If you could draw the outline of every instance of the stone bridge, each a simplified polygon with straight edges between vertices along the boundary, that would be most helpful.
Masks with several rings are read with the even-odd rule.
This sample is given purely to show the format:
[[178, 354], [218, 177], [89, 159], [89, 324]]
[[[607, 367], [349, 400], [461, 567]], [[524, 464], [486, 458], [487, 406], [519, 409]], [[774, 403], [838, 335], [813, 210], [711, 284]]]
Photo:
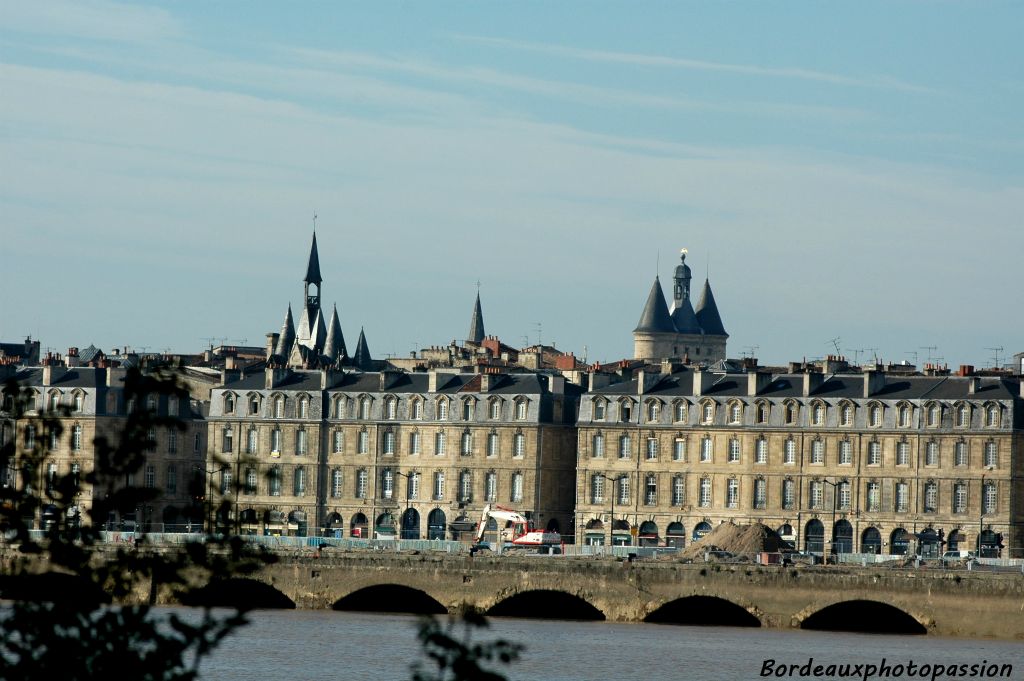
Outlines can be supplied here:
[[438, 554], [338, 553], [317, 557], [311, 554], [288, 556], [257, 574], [254, 579], [221, 585], [210, 591], [226, 603], [234, 592], [250, 603], [282, 604], [288, 607], [430, 613], [458, 612], [469, 607], [497, 616], [725, 625], [911, 633], [1024, 640], [1024, 575], [958, 571], [820, 567], [785, 568], [774, 566], [701, 564], [687, 565], [666, 561], [637, 561], [551, 556], [476, 556]]

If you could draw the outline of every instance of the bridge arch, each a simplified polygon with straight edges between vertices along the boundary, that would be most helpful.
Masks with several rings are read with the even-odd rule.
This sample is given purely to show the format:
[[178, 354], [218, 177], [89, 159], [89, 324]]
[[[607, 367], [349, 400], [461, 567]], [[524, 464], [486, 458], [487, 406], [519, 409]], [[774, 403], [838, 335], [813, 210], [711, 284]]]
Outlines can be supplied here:
[[278, 589], [264, 582], [247, 578], [231, 578], [213, 581], [200, 589], [189, 593], [182, 601], [183, 605], [210, 607], [228, 607], [244, 609], [295, 609], [296, 605], [294, 601]]
[[345, 611], [427, 614], [445, 614], [449, 611], [445, 606], [424, 591], [399, 584], [390, 583], [368, 586], [357, 590], [337, 600], [332, 606], [332, 610]]
[[910, 634], [918, 635], [927, 634], [927, 629], [917, 618], [903, 610], [890, 604], [869, 600], [851, 600], [837, 602], [820, 609], [803, 618], [800, 622], [800, 629], [827, 631], [844, 631], [862, 633]]
[[485, 614], [490, 616], [541, 619], [600, 621], [607, 619], [603, 612], [583, 598], [563, 591], [539, 589], [523, 591], [504, 598], [488, 609]]
[[716, 596], [692, 595], [668, 601], [647, 615], [643, 621], [649, 623], [682, 625], [711, 626], [762, 627], [760, 619], [745, 608], [731, 601]]

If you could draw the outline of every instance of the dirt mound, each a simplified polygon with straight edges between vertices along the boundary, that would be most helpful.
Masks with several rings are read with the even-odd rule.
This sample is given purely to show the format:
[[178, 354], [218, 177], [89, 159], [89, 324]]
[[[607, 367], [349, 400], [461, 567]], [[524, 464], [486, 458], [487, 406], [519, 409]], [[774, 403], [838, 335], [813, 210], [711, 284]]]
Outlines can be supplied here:
[[782, 540], [776, 531], [769, 527], [759, 523], [747, 525], [736, 525], [730, 521], [719, 525], [701, 539], [692, 543], [679, 555], [683, 558], [701, 558], [706, 550], [723, 550], [738, 555], [752, 556], [763, 551], [774, 552], [779, 550]]

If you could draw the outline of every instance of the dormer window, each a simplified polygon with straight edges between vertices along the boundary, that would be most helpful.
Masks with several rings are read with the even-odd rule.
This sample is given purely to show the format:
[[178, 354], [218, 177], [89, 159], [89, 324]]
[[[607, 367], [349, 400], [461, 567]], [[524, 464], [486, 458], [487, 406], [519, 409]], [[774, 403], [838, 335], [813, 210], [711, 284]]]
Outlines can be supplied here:
[[933, 403], [927, 407], [927, 425], [930, 427], [938, 427], [941, 422], [941, 410], [939, 406]]
[[787, 402], [784, 408], [785, 423], [788, 425], [793, 425], [797, 423], [799, 412], [799, 406], [792, 402]]
[[854, 422], [854, 407], [850, 404], [844, 404], [841, 409], [841, 426], [852, 426]]
[[84, 397], [82, 393], [76, 392], [73, 397], [73, 409], [76, 413], [82, 411], [83, 407]]
[[732, 402], [729, 407], [729, 422], [732, 424], [740, 424], [742, 417], [742, 405], [738, 402]]
[[594, 420], [601, 421], [605, 420], [606, 404], [603, 399], [598, 399], [594, 401]]
[[227, 393], [224, 397], [224, 414], [230, 414], [234, 413], [235, 407], [235, 399], [233, 394]]
[[882, 424], [882, 408], [878, 405], [872, 405], [869, 409], [869, 425], [873, 427], [880, 427]]
[[910, 427], [911, 424], [912, 410], [909, 405], [904, 404], [899, 406], [898, 411], [898, 421], [899, 427], [904, 428]]
[[681, 401], [674, 403], [673, 413], [674, 411], [673, 417], [675, 422], [685, 422], [687, 417], [686, 403]]
[[704, 401], [701, 406], [701, 422], [704, 424], [708, 424], [713, 423], [715, 406], [713, 402], [709, 401]]
[[527, 400], [521, 399], [516, 402], [515, 406], [516, 416], [516, 420], [526, 420], [527, 416], [527, 409], [528, 405]]
[[274, 418], [283, 418], [285, 411], [285, 398], [280, 395], [274, 398]]
[[449, 405], [447, 399], [442, 398], [438, 400], [437, 405], [437, 419], [443, 421], [448, 420], [448, 413]]
[[423, 416], [423, 404], [422, 400], [418, 398], [414, 398], [411, 403], [411, 418], [414, 420], [422, 420]]
[[824, 404], [820, 403], [816, 403], [813, 407], [812, 416], [812, 421], [815, 426], [822, 426], [825, 424], [826, 412], [826, 408]]
[[631, 417], [632, 401], [626, 400], [620, 403], [620, 422], [631, 422]]
[[660, 418], [660, 401], [652, 400], [647, 403], [647, 422], [657, 422]]
[[489, 418], [492, 420], [500, 420], [501, 416], [501, 400], [497, 399], [490, 400], [489, 409]]
[[765, 402], [759, 402], [756, 407], [756, 419], [757, 423], [762, 424], [768, 423], [770, 416], [770, 405]]
[[390, 420], [395, 420], [397, 417], [397, 399], [393, 397], [388, 397], [385, 402], [385, 419]]
[[466, 421], [470, 421], [474, 419], [475, 411], [475, 401], [471, 399], [467, 399], [463, 401], [463, 411], [462, 418]]
[[1000, 420], [999, 407], [995, 405], [989, 405], [986, 410], [986, 426], [991, 427], [998, 427], [1000, 424]]
[[956, 423], [957, 427], [965, 428], [970, 426], [970, 410], [968, 406], [961, 404], [956, 407]]
[[299, 399], [299, 418], [303, 418], [303, 419], [308, 417], [308, 411], [309, 401], [308, 397], [304, 396]]
[[362, 397], [359, 402], [359, 420], [368, 420], [370, 417], [371, 399], [368, 397]]
[[258, 415], [260, 408], [260, 399], [258, 395], [250, 395], [249, 400], [249, 415]]

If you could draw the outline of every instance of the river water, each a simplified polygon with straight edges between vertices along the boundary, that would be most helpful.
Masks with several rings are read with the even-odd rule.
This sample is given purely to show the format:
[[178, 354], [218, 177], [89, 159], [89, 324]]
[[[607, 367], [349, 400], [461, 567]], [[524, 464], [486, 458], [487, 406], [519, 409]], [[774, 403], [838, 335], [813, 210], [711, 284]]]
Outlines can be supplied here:
[[[812, 657], [815, 664], [888, 664], [893, 670], [887, 678], [933, 678], [896, 672], [895, 664], [936, 665], [1013, 665], [1009, 678], [1024, 680], [1024, 643], [1004, 641], [736, 628], [490, 618], [491, 628], [475, 633], [474, 638], [504, 638], [527, 646], [521, 658], [503, 671], [511, 681], [581, 681], [608, 680], [677, 681], [682, 679], [741, 680], [760, 678], [766, 659], [787, 665], [804, 665]], [[326, 679], [352, 681], [395, 681], [411, 679], [410, 664], [419, 658], [415, 616], [310, 610], [266, 610], [250, 613], [251, 624], [231, 635], [201, 667], [201, 678], [206, 681], [300, 681]], [[798, 668], [794, 674], [770, 678], [802, 678]], [[822, 674], [808, 678], [839, 678], [840, 668], [834, 676]], [[964, 672], [934, 678], [965, 678]]]

